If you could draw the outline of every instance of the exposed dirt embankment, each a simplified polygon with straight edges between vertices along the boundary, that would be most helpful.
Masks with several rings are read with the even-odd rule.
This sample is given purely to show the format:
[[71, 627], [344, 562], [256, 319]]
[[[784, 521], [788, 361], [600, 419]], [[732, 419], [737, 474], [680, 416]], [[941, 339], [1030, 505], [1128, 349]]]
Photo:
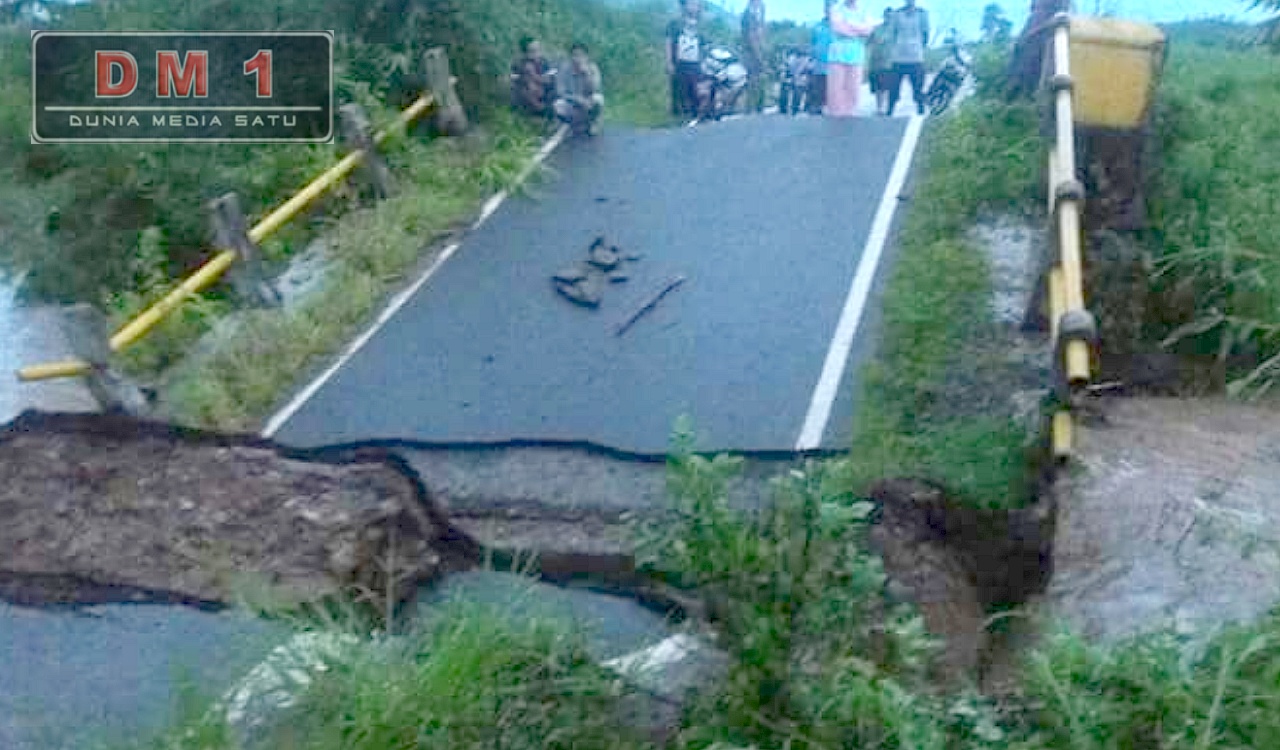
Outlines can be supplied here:
[[245, 591], [268, 586], [272, 596], [296, 603], [363, 591], [402, 599], [421, 582], [475, 558], [475, 545], [454, 531], [433, 506], [413, 471], [389, 453], [338, 460], [318, 452], [291, 451], [255, 438], [198, 432], [116, 416], [26, 413], [0, 431], [0, 580], [0, 596], [29, 603], [154, 599], [226, 604]]

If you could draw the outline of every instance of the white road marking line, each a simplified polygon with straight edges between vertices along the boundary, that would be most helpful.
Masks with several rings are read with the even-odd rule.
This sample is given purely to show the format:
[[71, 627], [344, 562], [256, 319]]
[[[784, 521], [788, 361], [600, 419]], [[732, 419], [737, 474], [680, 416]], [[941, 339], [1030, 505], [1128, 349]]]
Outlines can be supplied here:
[[859, 326], [889, 233], [903, 187], [911, 165], [925, 118], [914, 115], [909, 122], [898, 152], [846, 301], [809, 406], [796, 446], [797, 451], [813, 450], [820, 447]]
[[[284, 425], [311, 398], [396, 314], [460, 247], [461, 242], [454, 242], [447, 246], [414, 283], [394, 296], [372, 325], [349, 344], [335, 362], [301, 391], [270, 419], [262, 433], [262, 437], [271, 439]], [[516, 186], [522, 184], [537, 167], [542, 164], [563, 141], [569, 132], [567, 126], [561, 126], [556, 132], [539, 150], [534, 157], [518, 175], [515, 181]], [[484, 204], [478, 217], [469, 229], [473, 231], [484, 224], [510, 195], [510, 189], [504, 189], [492, 197]]]

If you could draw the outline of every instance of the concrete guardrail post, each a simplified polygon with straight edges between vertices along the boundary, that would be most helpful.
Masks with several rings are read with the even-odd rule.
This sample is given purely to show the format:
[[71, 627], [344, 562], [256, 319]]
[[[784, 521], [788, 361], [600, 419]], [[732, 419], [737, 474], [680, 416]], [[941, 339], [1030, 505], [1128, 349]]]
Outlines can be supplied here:
[[362, 171], [373, 187], [376, 198], [380, 200], [389, 197], [392, 192], [392, 182], [390, 172], [382, 156], [375, 147], [371, 123], [364, 111], [358, 104], [349, 103], [341, 106], [339, 111], [341, 126], [342, 138], [349, 150], [363, 153]]
[[249, 237], [247, 220], [240, 207], [238, 197], [233, 191], [209, 203], [216, 247], [236, 252], [240, 262], [230, 267], [227, 272], [236, 294], [246, 303], [258, 307], [279, 307], [282, 303], [282, 296], [266, 276], [259, 247]]
[[91, 305], [82, 303], [66, 307], [63, 312], [63, 329], [75, 355], [90, 366], [84, 380], [91, 394], [105, 412], [122, 412], [136, 416], [145, 416], [149, 411], [149, 403], [143, 391], [110, 364], [112, 351], [109, 345], [110, 332], [107, 320], [103, 314]]
[[444, 48], [436, 47], [426, 51], [423, 56], [423, 69], [427, 87], [436, 105], [434, 120], [435, 128], [444, 135], [457, 136], [464, 134], [469, 126], [468, 119], [455, 89], [456, 80], [451, 74], [449, 61]]

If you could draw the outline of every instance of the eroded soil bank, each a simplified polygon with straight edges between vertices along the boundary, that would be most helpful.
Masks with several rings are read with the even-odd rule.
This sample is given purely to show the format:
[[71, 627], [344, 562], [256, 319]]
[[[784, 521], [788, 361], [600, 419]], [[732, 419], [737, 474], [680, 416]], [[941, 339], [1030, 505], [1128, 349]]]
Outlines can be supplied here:
[[37, 602], [161, 600], [194, 603], [229, 603], [248, 590], [264, 591], [283, 604], [372, 592], [401, 601], [413, 588], [450, 568], [472, 563], [476, 550], [436, 512], [414, 472], [389, 453], [337, 461], [315, 452], [292, 451], [253, 438], [191, 431], [119, 416], [26, 413], [0, 431], [0, 535], [0, 582], [11, 600]]

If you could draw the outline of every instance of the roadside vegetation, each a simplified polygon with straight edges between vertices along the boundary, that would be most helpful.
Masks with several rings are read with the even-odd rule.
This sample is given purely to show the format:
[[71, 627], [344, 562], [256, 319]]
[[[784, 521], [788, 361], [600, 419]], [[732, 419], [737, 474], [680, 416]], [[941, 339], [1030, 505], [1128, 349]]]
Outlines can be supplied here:
[[[986, 507], [1015, 507], [1030, 499], [1030, 464], [1022, 446], [1026, 432], [1009, 416], [967, 413], [958, 407], [952, 380], [990, 365], [980, 345], [993, 334], [990, 270], [983, 251], [965, 237], [970, 228], [985, 214], [1024, 214], [1036, 212], [1043, 148], [1037, 132], [1037, 115], [1032, 105], [1003, 103], [994, 97], [978, 96], [950, 117], [932, 124], [924, 135], [918, 173], [881, 306], [883, 313], [877, 355], [860, 375], [852, 455], [854, 473], [862, 482], [893, 475], [925, 477], [940, 482], [968, 501]], [[992, 72], [1002, 69], [1000, 56], [982, 52], [983, 65]]]
[[1280, 57], [1240, 43], [1242, 29], [1226, 27], [1214, 34], [1192, 27], [1188, 36], [1195, 42], [1181, 44], [1175, 27], [1167, 71], [1162, 81], [1157, 132], [1161, 167], [1152, 177], [1150, 204], [1154, 229], [1148, 243], [1155, 260], [1155, 289], [1159, 306], [1151, 316], [1149, 336], [1184, 354], [1243, 355], [1246, 365], [1234, 367], [1232, 392], [1259, 396], [1272, 388], [1280, 375], [1280, 229], [1273, 220], [1280, 208], [1275, 186], [1280, 179], [1280, 157], [1273, 145], [1280, 136]]

